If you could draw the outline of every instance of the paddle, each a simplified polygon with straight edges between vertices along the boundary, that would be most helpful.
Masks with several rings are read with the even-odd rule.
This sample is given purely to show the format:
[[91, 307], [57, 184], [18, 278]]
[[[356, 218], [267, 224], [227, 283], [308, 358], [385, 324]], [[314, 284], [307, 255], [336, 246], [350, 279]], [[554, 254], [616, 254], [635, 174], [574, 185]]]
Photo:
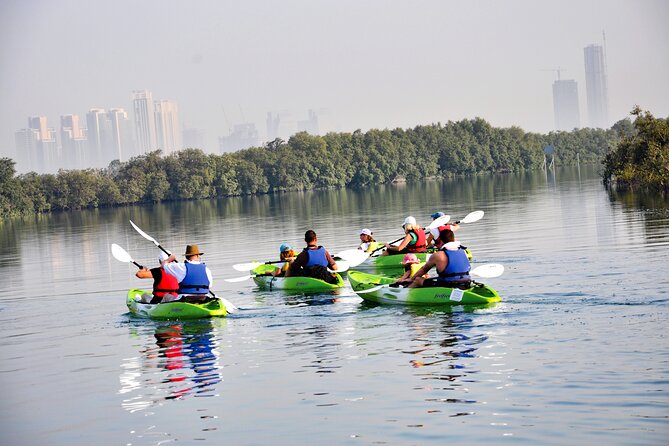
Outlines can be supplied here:
[[[482, 278], [491, 278], [498, 277], [502, 275], [504, 271], [504, 266], [500, 264], [485, 264], [479, 266], [475, 268], [469, 272], [470, 275]], [[391, 284], [382, 284], [382, 285], [359, 291], [355, 292], [359, 294], [363, 294], [373, 292], [379, 290], [383, 288], [388, 288]]]
[[[161, 246], [160, 243], [140, 229], [139, 227], [130, 220], [130, 222], [134, 229], [143, 237], [153, 243], [166, 254], [170, 257], [171, 253]], [[225, 306], [228, 313], [235, 313], [238, 309], [233, 303], [222, 297], [218, 297], [211, 289], [209, 292], [212, 296], [221, 300]]]
[[119, 261], [126, 263], [132, 263], [138, 267], [139, 269], [143, 269], [144, 267], [138, 263], [133, 260], [129, 253], [117, 244], [111, 244], [111, 251], [114, 258]]
[[338, 257], [348, 262], [350, 267], [354, 267], [359, 265], [363, 263], [370, 256], [369, 252], [362, 251], [361, 249], [350, 249], [339, 252], [335, 256], [336, 259]]
[[255, 261], [246, 263], [236, 264], [232, 265], [233, 269], [241, 272], [250, 271], [255, 269], [259, 266], [266, 264], [271, 264], [284, 263], [286, 260], [278, 260], [274, 261], [261, 262]]
[[[447, 224], [450, 219], [450, 215], [445, 215], [436, 219], [432, 222], [426, 227], [422, 230], [431, 230], [440, 226]], [[371, 256], [378, 251], [385, 249], [385, 246], [382, 246], [367, 254]], [[391, 245], [398, 242], [402, 240], [405, 236], [400, 238], [389, 243]]]
[[[351, 266], [346, 260], [340, 260], [336, 262], [338, 269], [336, 270], [332, 270], [328, 268], [328, 271], [335, 273], [339, 273], [347, 271]], [[256, 276], [257, 275], [247, 275], [234, 278], [223, 279], [224, 281], [233, 283], [237, 282], [241, 282], [247, 280]], [[273, 262], [265, 262], [265, 264], [284, 262], [282, 261], [277, 261]], [[263, 263], [255, 262], [259, 264], [257, 266], [263, 265]], [[238, 266], [243, 264], [239, 264]]]

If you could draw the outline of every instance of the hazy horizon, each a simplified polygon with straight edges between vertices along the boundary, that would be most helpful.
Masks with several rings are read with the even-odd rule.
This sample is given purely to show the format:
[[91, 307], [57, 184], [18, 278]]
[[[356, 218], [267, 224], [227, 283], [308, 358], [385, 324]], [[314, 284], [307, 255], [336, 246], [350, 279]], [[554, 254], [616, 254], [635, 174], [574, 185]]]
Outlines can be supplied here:
[[588, 127], [583, 50], [589, 44], [602, 44], [602, 32], [606, 33], [610, 124], [627, 116], [635, 104], [659, 117], [669, 117], [669, 52], [663, 49], [669, 40], [669, 1], [566, 1], [553, 3], [517, 0], [504, 2], [404, 1], [273, 2], [268, 0], [244, 2], [117, 1], [109, 3], [85, 1], [8, 1], [0, 4], [0, 58], [3, 68], [0, 78], [0, 155], [16, 159], [14, 132], [27, 126], [28, 116], [44, 115], [58, 132], [60, 115], [77, 114], [83, 119], [90, 108], [124, 107], [132, 118], [132, 90], [150, 89], [155, 98], [177, 101], [182, 128], [204, 129], [207, 151], [217, 151], [217, 137], [228, 135], [231, 126], [252, 121], [264, 138], [266, 113], [288, 112], [294, 120], [306, 119], [309, 108], [320, 112], [320, 132], [403, 127], [480, 117], [499, 127], [518, 126], [528, 131], [547, 132], [554, 129], [552, 90], [556, 68], [562, 69], [561, 78], [577, 80], [582, 127]]

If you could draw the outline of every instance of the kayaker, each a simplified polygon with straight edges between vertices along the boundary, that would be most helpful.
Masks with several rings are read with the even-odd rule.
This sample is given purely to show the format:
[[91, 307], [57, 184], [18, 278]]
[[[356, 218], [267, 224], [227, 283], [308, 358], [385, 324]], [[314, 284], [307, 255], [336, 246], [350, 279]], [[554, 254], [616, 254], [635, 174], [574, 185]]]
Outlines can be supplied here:
[[[431, 229], [431, 230], [427, 237], [426, 243], [428, 247], [434, 246], [438, 249], [442, 247], [445, 242], [440, 239], [439, 235], [443, 229], [449, 229], [453, 231], [459, 230], [460, 226], [459, 224], [447, 224]], [[445, 215], [443, 212], [436, 212], [431, 215], [432, 221]]]
[[295, 259], [296, 255], [293, 249], [287, 244], [282, 244], [280, 247], [280, 260], [284, 263], [280, 268], [276, 268], [274, 271], [265, 273], [264, 275], [269, 275], [277, 277], [285, 276], [286, 272], [290, 267], [290, 266]]
[[396, 254], [413, 253], [424, 252], [427, 250], [426, 235], [423, 229], [418, 226], [414, 217], [412, 216], [407, 216], [402, 226], [405, 232], [405, 236], [397, 246], [391, 245], [386, 243], [385, 246], [386, 249], [382, 255]]
[[361, 244], [359, 245], [359, 249], [365, 252], [372, 252], [377, 249], [380, 245], [373, 237], [373, 233], [369, 228], [365, 228], [361, 230], [360, 235]]
[[304, 276], [311, 277], [323, 280], [329, 283], [337, 283], [337, 279], [336, 275], [328, 271], [328, 267], [335, 272], [338, 269], [337, 264], [327, 250], [322, 246], [318, 245], [318, 241], [316, 233], [312, 229], [305, 232], [305, 242], [308, 244], [292, 263], [284, 277], [297, 276]]
[[[399, 278], [392, 284], [389, 286], [396, 287], [401, 285], [404, 286], [408, 286], [413, 279], [411, 279], [414, 274], [419, 271], [421, 267], [425, 264], [425, 262], [421, 262], [415, 254], [409, 253], [404, 256], [402, 263], [405, 271], [403, 275]], [[427, 278], [427, 275], [423, 276]]]
[[151, 295], [144, 293], [141, 298], [141, 303], [157, 304], [163, 302], [167, 302], [172, 301], [178, 298], [179, 283], [175, 277], [164, 270], [168, 257], [165, 253], [161, 252], [158, 259], [159, 263], [159, 267], [150, 269], [144, 267], [136, 273], [136, 277], [143, 279], [153, 279], [153, 290]]
[[164, 266], [165, 271], [175, 276], [179, 284], [179, 300], [196, 301], [200, 301], [205, 300], [213, 283], [212, 274], [210, 270], [205, 264], [201, 262], [201, 257], [204, 253], [200, 251], [198, 245], [195, 244], [186, 246], [186, 251], [184, 255], [186, 259], [183, 263], [176, 262], [176, 256], [173, 254], [169, 256], [166, 262], [171, 262]]
[[[430, 256], [426, 264], [422, 267], [412, 276], [413, 280], [410, 287], [434, 286], [468, 288], [471, 283], [471, 277], [469, 273], [471, 266], [465, 251], [455, 239], [453, 231], [449, 229], [445, 229], [440, 233], [439, 237], [443, 240], [447, 241], [441, 249]], [[436, 267], [437, 273], [437, 277], [425, 279], [422, 276], [427, 273], [432, 267]]]

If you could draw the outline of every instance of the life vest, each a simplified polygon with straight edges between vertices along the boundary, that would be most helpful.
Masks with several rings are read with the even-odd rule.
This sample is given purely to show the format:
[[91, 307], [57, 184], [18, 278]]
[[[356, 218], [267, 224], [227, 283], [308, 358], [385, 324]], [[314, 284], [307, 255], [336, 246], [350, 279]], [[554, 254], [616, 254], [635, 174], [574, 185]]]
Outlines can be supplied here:
[[209, 287], [210, 283], [206, 273], [206, 266], [203, 262], [198, 264], [185, 261], [186, 270], [186, 274], [183, 280], [179, 284], [179, 294], [207, 294], [209, 291]]
[[[434, 238], [434, 243], [436, 248], [440, 249], [444, 246], [444, 241], [439, 236], [442, 231], [448, 229], [452, 230], [452, 225], [448, 224], [447, 225], [443, 225], [438, 227], [437, 229], [438, 233], [437, 234]], [[434, 232], [433, 235], [434, 237]]]
[[425, 252], [427, 248], [425, 231], [419, 228], [416, 230], [411, 230], [408, 232], [416, 235], [416, 240], [409, 243], [403, 252], [408, 252], [412, 253], [419, 252]]
[[464, 249], [449, 250], [443, 249], [442, 251], [448, 256], [448, 265], [444, 271], [437, 271], [439, 280], [444, 281], [448, 281], [471, 280], [469, 273], [471, 266]]
[[320, 246], [316, 249], [311, 249], [307, 247], [303, 250], [307, 252], [309, 260], [304, 267], [308, 268], [312, 267], [316, 265], [320, 265], [326, 267], [330, 264], [329, 263], [326, 257], [326, 251], [324, 247]]
[[375, 241], [371, 241], [373, 242], [368, 242], [362, 243], [359, 248], [365, 252], [372, 252], [383, 246], [383, 244]]
[[153, 295], [157, 297], [163, 297], [167, 294], [177, 295], [179, 288], [179, 284], [176, 278], [172, 275], [166, 272], [163, 267], [154, 269], [159, 272], [159, 277], [154, 277], [153, 290]]

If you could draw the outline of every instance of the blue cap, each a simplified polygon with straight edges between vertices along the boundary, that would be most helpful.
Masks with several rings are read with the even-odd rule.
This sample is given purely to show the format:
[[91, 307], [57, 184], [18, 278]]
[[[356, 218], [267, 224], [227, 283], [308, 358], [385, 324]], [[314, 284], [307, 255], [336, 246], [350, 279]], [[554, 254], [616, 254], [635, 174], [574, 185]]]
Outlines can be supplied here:
[[443, 212], [436, 212], [431, 215], [431, 218], [434, 220], [445, 215]]
[[290, 245], [286, 244], [282, 244], [280, 247], [280, 253], [287, 251], [291, 249]]

